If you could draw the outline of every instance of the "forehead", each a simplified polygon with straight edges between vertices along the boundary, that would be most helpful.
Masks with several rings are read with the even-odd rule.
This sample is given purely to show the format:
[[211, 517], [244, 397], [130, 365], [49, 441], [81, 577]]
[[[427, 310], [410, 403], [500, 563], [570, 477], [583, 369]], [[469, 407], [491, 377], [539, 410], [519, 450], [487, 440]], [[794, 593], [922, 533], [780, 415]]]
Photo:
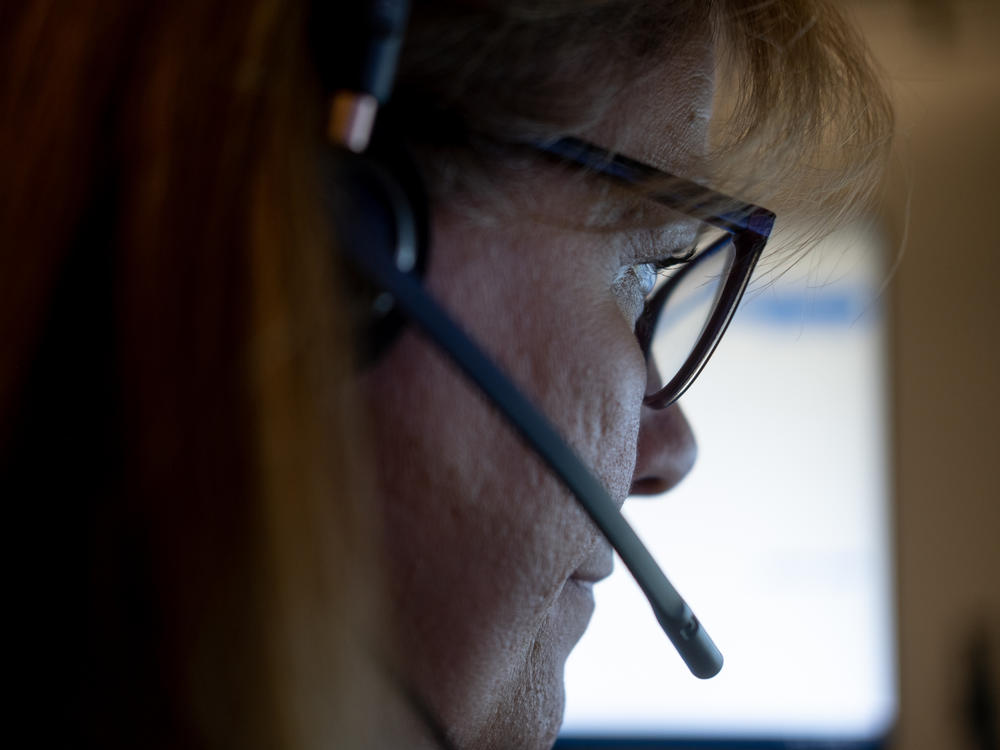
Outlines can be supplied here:
[[608, 149], [634, 158], [679, 176], [697, 178], [700, 164], [706, 155], [714, 89], [715, 56], [712, 43], [706, 39], [688, 42], [672, 53], [670, 57], [642, 74], [613, 99], [603, 115], [584, 137]]

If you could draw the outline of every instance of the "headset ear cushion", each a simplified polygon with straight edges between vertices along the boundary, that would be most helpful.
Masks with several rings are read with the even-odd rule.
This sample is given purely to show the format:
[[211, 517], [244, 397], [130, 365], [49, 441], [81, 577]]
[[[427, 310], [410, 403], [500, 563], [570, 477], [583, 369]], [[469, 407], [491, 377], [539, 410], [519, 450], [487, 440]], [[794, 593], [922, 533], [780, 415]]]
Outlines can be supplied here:
[[348, 260], [346, 275], [350, 289], [351, 314], [355, 327], [359, 361], [363, 364], [370, 364], [391, 345], [407, 321], [395, 306], [391, 296], [374, 286], [356, 264], [349, 261], [362, 254], [381, 253], [402, 272], [422, 276], [427, 264], [429, 237], [429, 218], [427, 198], [418, 172], [412, 161], [395, 152], [379, 149], [362, 156], [338, 149], [335, 154], [332, 186], [328, 193], [337, 246]]

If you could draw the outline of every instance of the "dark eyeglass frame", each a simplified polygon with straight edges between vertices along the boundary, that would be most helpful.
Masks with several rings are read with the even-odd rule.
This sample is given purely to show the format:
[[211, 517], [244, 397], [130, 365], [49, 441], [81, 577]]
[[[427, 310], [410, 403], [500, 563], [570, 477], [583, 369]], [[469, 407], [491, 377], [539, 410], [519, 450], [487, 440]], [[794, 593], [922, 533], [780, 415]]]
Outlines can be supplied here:
[[674, 288], [697, 265], [700, 258], [709, 256], [731, 240], [734, 247], [734, 258], [720, 292], [717, 304], [688, 357], [674, 376], [657, 391], [645, 397], [644, 404], [655, 409], [663, 409], [674, 403], [684, 394], [701, 372], [714, 352], [733, 317], [770, 235], [776, 218], [774, 213], [764, 208], [732, 198], [628, 157], [613, 153], [592, 143], [573, 137], [564, 137], [555, 141], [530, 144], [538, 151], [602, 177], [608, 178], [658, 203], [723, 231], [727, 234], [714, 242], [686, 265], [649, 299], [636, 325], [636, 335], [643, 353], [651, 367], [650, 347], [657, 320]]

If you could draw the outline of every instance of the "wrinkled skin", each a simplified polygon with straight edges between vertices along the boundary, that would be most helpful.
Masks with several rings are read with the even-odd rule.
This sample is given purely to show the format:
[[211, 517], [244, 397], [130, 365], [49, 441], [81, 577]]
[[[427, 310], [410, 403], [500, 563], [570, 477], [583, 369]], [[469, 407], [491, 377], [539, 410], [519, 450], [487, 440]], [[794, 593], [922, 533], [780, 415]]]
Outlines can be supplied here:
[[[364, 377], [363, 386], [373, 417], [380, 508], [385, 525], [393, 625], [411, 679], [457, 747], [546, 748], [553, 743], [563, 715], [563, 663], [587, 626], [593, 607], [591, 584], [611, 572], [612, 551], [563, 487], [432, 345], [411, 328]], [[541, 168], [512, 192], [524, 219], [488, 222], [446, 205], [433, 209], [433, 248], [427, 282], [433, 294], [545, 412], [621, 504], [629, 494], [661, 492], [676, 484], [692, 466], [696, 449], [687, 423], [677, 406], [658, 412], [641, 407], [647, 373], [632, 328], [642, 300], [628, 266], [683, 245], [692, 227], [676, 220], [652, 232], [595, 232], [537, 219], [541, 216], [568, 217], [582, 204], [584, 187], [557, 170]], [[710, 52], [699, 46], [671, 60], [670, 66], [624, 93], [618, 106], [586, 137], [679, 174], [686, 174], [686, 156], [703, 149], [712, 94]]]

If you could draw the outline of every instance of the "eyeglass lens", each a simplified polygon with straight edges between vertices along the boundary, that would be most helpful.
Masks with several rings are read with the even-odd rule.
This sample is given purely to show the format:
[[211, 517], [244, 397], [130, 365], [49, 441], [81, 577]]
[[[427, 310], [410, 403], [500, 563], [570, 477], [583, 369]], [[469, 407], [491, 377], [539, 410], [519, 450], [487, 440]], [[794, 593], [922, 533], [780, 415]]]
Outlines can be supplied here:
[[733, 265], [735, 249], [732, 241], [713, 244], [719, 234], [703, 236], [691, 261], [661, 271], [656, 286], [648, 298], [654, 303], [662, 303], [653, 329], [647, 356], [648, 365], [647, 396], [659, 391], [677, 375], [687, 362], [717, 311], [725, 284]]

